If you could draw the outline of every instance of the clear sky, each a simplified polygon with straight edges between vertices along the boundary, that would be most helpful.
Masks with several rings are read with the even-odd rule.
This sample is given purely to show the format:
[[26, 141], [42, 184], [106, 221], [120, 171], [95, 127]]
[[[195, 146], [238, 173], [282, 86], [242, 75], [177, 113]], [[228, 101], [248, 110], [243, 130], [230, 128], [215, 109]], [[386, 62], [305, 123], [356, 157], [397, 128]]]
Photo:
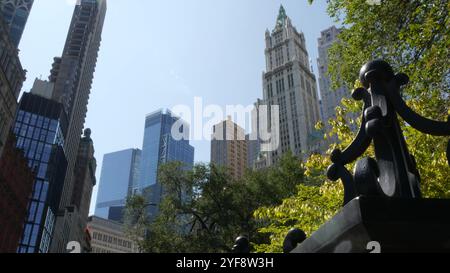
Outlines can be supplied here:
[[[108, 8], [103, 33], [103, 37], [88, 109], [86, 127], [91, 128], [98, 163], [97, 178], [99, 182], [103, 154], [130, 148], [142, 148], [145, 115], [161, 108], [171, 108], [177, 104], [193, 105], [193, 97], [202, 97], [204, 104], [233, 105], [250, 105], [262, 96], [262, 73], [265, 69], [264, 36], [265, 30], [274, 28], [280, 4], [284, 5], [287, 13], [299, 31], [304, 32], [309, 53], [316, 71], [317, 43], [321, 31], [335, 24], [326, 13], [326, 1], [316, 0], [312, 6], [304, 0], [108, 0]], [[74, 6], [75, 0], [35, 0], [20, 46], [20, 55], [23, 67], [28, 71], [24, 90], [29, 91], [35, 78], [47, 79], [54, 56], [61, 56]], [[195, 148], [195, 162], [209, 162], [210, 144], [206, 141], [190, 142]], [[94, 190], [93, 204], [96, 198]]]

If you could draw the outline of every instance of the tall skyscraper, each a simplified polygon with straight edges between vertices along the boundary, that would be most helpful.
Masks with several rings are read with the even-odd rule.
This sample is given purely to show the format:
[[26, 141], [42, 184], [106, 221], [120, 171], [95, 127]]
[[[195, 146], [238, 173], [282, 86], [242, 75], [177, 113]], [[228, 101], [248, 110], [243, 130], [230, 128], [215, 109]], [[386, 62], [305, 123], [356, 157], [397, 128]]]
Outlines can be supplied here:
[[266, 43], [266, 71], [263, 75], [263, 85], [264, 89], [263, 96], [264, 103], [269, 106], [278, 105], [280, 109], [279, 118], [279, 148], [275, 151], [266, 154], [267, 165], [273, 165], [280, 156], [290, 150], [302, 159], [319, 148], [315, 126], [320, 119], [318, 94], [316, 88], [316, 79], [311, 70], [304, 35], [293, 26], [291, 20], [286, 14], [285, 9], [281, 5], [275, 28], [272, 32], [266, 31], [265, 39]]
[[243, 128], [233, 122], [229, 116], [228, 119], [214, 126], [213, 127], [213, 131], [211, 143], [211, 163], [212, 163], [225, 168], [230, 176], [237, 180], [243, 177], [248, 166], [248, 142], [246, 138], [245, 131]]
[[67, 156], [68, 166], [62, 195], [58, 213], [54, 239], [52, 242], [51, 252], [64, 252], [70, 236], [73, 218], [70, 217], [71, 201], [73, 186], [73, 177], [79, 146], [81, 134], [84, 126], [88, 102], [92, 84], [99, 50], [101, 41], [101, 35], [107, 7], [106, 0], [80, 0], [75, 7], [74, 13], [72, 18], [62, 57], [55, 59], [49, 80], [54, 84], [54, 88], [52, 98], [62, 104], [69, 119], [68, 131], [64, 148]]
[[17, 138], [17, 147], [22, 150], [28, 161], [29, 167], [34, 171], [36, 176], [33, 187], [33, 191], [28, 201], [28, 212], [25, 218], [25, 227], [18, 250], [21, 253], [47, 253], [52, 239], [55, 223], [55, 218], [60, 200], [67, 166], [67, 162], [63, 148], [64, 144], [64, 140], [67, 133], [67, 119], [65, 113], [61, 104], [37, 95], [30, 93], [24, 93], [21, 99], [17, 116], [14, 128], [14, 132]]
[[[333, 26], [321, 32], [321, 36], [318, 40], [318, 44], [319, 56], [317, 61], [319, 72], [319, 82], [322, 105], [322, 119], [326, 125], [326, 129], [329, 130], [328, 120], [332, 119], [336, 117], [336, 107], [340, 105], [343, 98], [350, 98], [351, 92], [346, 87], [342, 87], [336, 90], [331, 89], [331, 80], [328, 74], [329, 59], [328, 52], [331, 46], [338, 41], [338, 35], [341, 30]], [[349, 115], [348, 118], [356, 118], [356, 115]]]
[[[0, 157], [3, 151], [5, 143], [6, 143], [13, 123], [17, 108], [17, 100], [21, 90], [23, 83], [25, 80], [25, 72], [21, 65], [18, 55], [18, 51], [16, 46], [10, 40], [7, 26], [0, 18], [0, 99]], [[1, 12], [0, 17], [2, 17]]]
[[139, 175], [141, 164], [141, 150], [137, 149], [129, 149], [104, 155], [95, 210], [95, 215], [102, 218], [122, 222], [122, 211], [126, 204], [127, 197], [136, 191], [139, 181]]
[[[139, 188], [140, 192], [144, 194], [150, 204], [159, 204], [163, 196], [163, 189], [160, 183], [158, 183], [157, 176], [158, 170], [161, 164], [176, 161], [183, 163], [186, 170], [191, 169], [194, 163], [194, 148], [189, 143], [189, 124], [179, 118], [174, 116], [169, 110], [165, 111], [160, 110], [150, 114], [146, 117], [144, 137], [142, 152], [140, 181]], [[155, 216], [158, 210], [157, 207], [149, 206], [149, 212], [151, 216]], [[185, 138], [172, 135], [173, 127], [175, 127], [175, 131]]]
[[4, 21], [7, 27], [11, 40], [16, 47], [18, 47], [29, 15], [31, 9], [33, 4], [34, 0], [0, 0], [0, 8], [2, 15]]

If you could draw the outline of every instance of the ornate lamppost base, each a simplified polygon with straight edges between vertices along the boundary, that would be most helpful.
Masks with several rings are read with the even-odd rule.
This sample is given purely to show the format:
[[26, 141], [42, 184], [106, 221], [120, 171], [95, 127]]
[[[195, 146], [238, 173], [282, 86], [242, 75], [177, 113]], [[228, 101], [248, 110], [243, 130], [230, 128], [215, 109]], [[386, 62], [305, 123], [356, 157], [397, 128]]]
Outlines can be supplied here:
[[315, 233], [291, 252], [294, 253], [368, 253], [372, 252], [391, 253], [434, 252], [450, 252], [450, 200], [420, 199], [379, 198], [359, 197], [350, 202], [333, 218], [325, 224]]

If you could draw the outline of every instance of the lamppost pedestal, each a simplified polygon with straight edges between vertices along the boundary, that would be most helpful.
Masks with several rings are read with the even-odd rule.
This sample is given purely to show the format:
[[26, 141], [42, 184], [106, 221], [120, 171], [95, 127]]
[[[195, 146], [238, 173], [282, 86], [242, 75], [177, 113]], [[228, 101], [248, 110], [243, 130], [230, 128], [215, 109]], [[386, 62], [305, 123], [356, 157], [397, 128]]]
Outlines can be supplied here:
[[333, 218], [325, 224], [309, 238], [292, 251], [292, 253], [368, 253], [372, 252], [391, 253], [432, 252], [450, 252], [450, 200], [424, 199], [412, 199], [369, 197], [358, 197], [350, 202]]

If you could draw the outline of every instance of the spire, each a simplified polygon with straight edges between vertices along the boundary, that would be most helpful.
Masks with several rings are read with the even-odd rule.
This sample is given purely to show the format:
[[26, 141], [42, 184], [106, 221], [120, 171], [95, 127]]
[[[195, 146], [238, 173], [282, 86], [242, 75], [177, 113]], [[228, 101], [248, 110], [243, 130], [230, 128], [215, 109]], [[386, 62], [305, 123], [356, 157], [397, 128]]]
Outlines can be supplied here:
[[277, 27], [280, 26], [284, 26], [285, 22], [287, 18], [286, 12], [283, 6], [284, 5], [281, 5], [279, 10], [279, 14], [277, 20]]

